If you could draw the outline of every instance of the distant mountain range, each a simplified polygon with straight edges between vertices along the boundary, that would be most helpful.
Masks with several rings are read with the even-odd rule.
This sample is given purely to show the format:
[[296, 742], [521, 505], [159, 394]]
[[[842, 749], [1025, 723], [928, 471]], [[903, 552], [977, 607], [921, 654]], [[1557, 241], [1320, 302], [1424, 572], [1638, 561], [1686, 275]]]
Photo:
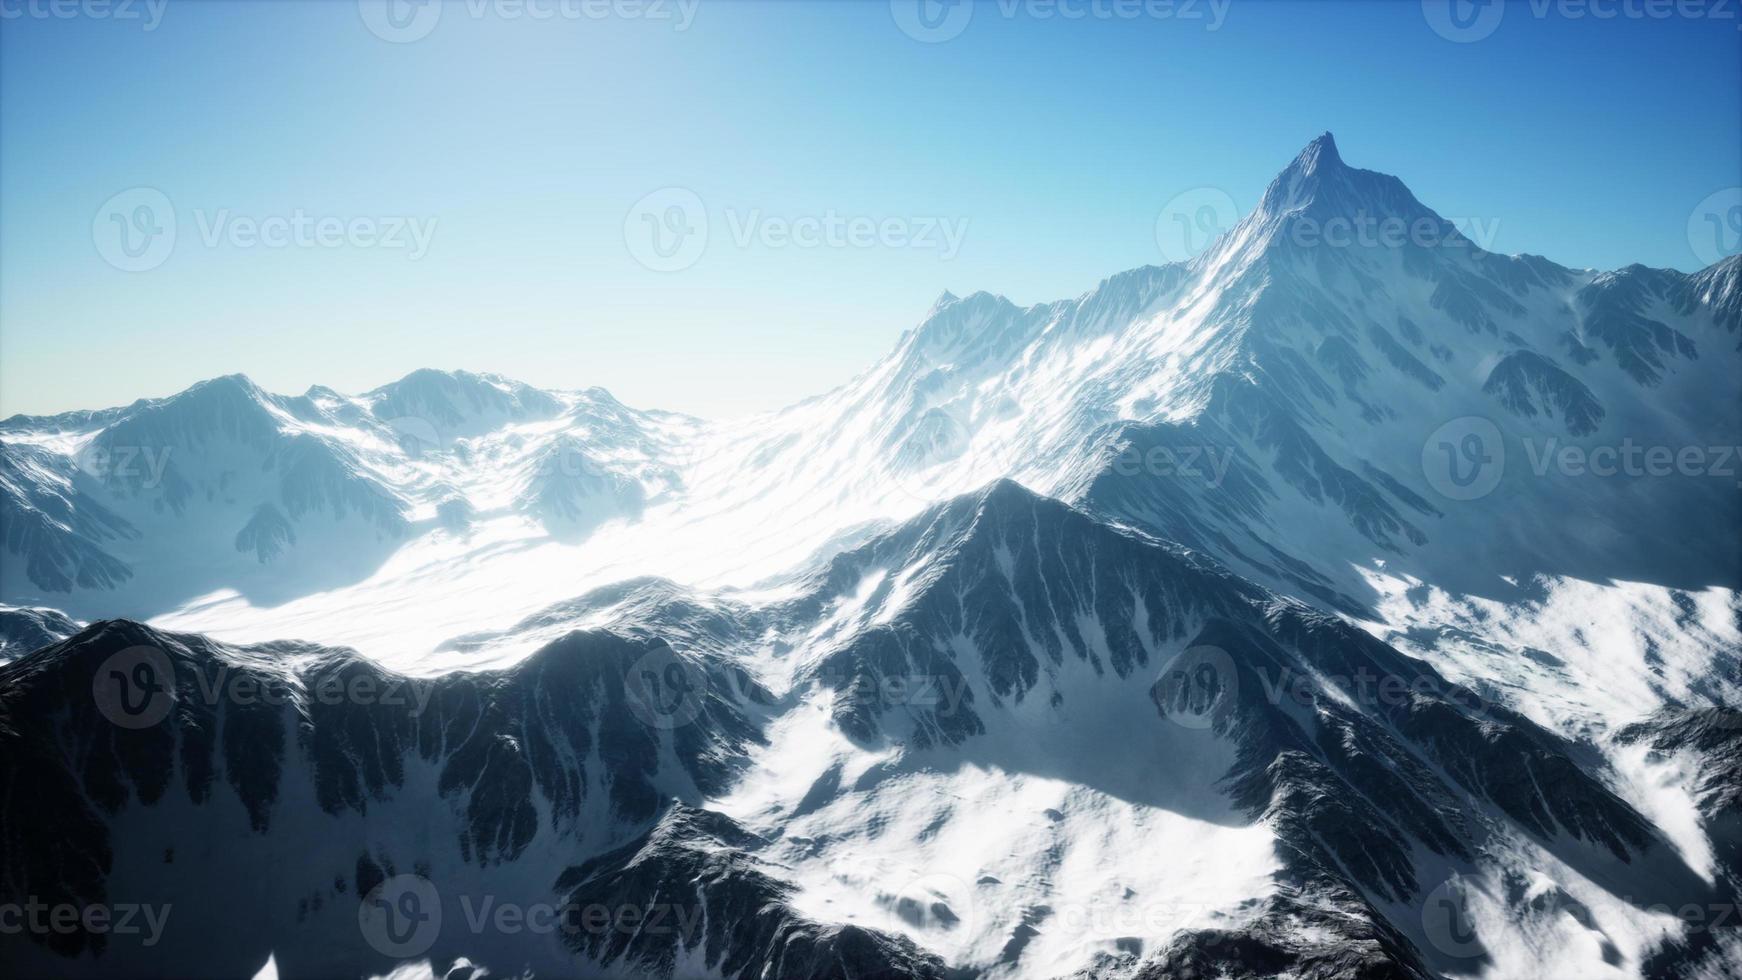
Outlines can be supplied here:
[[[492, 375], [422, 371], [366, 394], [274, 395], [235, 375], [123, 408], [0, 421], [0, 796], [0, 902], [172, 908], [156, 941], [76, 929], [0, 944], [5, 975], [187, 977], [384, 975], [410, 960], [433, 976], [1030, 977], [1725, 977], [1742, 970], [1737, 894], [1742, 858], [1742, 257], [1691, 275], [1636, 266], [1603, 273], [1481, 250], [1389, 176], [1347, 166], [1328, 133], [1310, 143], [1235, 227], [1190, 261], [1123, 272], [1078, 299], [1024, 308], [989, 294], [945, 295], [889, 355], [844, 387], [776, 413], [723, 423], [626, 407], [602, 390], [544, 391]], [[553, 911], [559, 926], [536, 932], [475, 914], [484, 905]]]

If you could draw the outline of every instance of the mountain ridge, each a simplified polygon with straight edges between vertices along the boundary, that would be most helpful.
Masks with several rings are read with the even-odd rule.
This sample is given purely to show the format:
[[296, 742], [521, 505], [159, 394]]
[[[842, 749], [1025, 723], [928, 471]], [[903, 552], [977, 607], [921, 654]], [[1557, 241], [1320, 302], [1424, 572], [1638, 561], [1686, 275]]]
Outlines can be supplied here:
[[[1573, 963], [1592, 975], [1720, 975], [1742, 945], [1653, 908], [1733, 899], [1738, 877], [1729, 717], [1742, 695], [1742, 498], [1707, 448], [1742, 445], [1736, 257], [1692, 275], [1634, 265], [1606, 273], [1486, 252], [1389, 176], [1351, 167], [1326, 133], [1280, 171], [1257, 208], [1191, 260], [1117, 273], [1076, 298], [1022, 307], [992, 293], [944, 294], [883, 358], [846, 384], [776, 412], [720, 422], [625, 407], [603, 390], [543, 391], [494, 375], [422, 370], [368, 392], [274, 395], [235, 375], [124, 408], [0, 423], [0, 678], [0, 764], [72, 817], [8, 832], [68, 844], [0, 883], [43, 877], [78, 900], [205, 879], [196, 832], [223, 830], [235, 861], [277, 867], [284, 848], [309, 848], [308, 861], [257, 895], [213, 883], [174, 899], [233, 940], [209, 961], [245, 973], [272, 944], [226, 918], [253, 909], [274, 935], [319, 936], [321, 951], [276, 956], [286, 978], [392, 968], [342, 912], [404, 872], [455, 896], [623, 901], [687, 888], [709, 939], [593, 937], [538, 947], [539, 970], [770, 971], [1117, 978], [1211, 970], [1252, 977], [1535, 975]], [[100, 662], [130, 647], [159, 648], [185, 697], [144, 735], [102, 726]], [[415, 685], [423, 706], [315, 702], [325, 678]], [[504, 936], [448, 934], [431, 963], [524, 967]], [[218, 667], [294, 695], [275, 707], [210, 702]], [[191, 944], [122, 957], [143, 972], [187, 972]], [[1625, 472], [1627, 447], [1686, 460], [1666, 472]], [[75, 718], [76, 745], [46, 718]]]
[[[1622, 957], [1639, 958], [1653, 945], [1625, 928], [1627, 904], [1701, 889], [1677, 855], [1570, 744], [1336, 619], [1268, 593], [1175, 548], [1003, 481], [931, 509], [819, 571], [804, 596], [722, 616], [703, 598], [630, 613], [637, 628], [586, 626], [598, 609], [556, 610], [556, 638], [512, 667], [421, 681], [395, 677], [354, 652], [292, 641], [241, 649], [126, 622], [94, 622], [72, 637], [0, 667], [0, 787], [34, 787], [36, 819], [8, 825], [10, 863], [0, 881], [58, 901], [125, 900], [138, 888], [125, 856], [175, 851], [175, 876], [200, 877], [203, 858], [182, 839], [242, 819], [246, 830], [221, 858], [229, 868], [303, 845], [312, 828], [328, 827], [278, 895], [301, 895], [300, 912], [262, 898], [190, 905], [202, 937], [238, 914], [271, 922], [271, 946], [241, 944], [193, 967], [186, 932], [170, 930], [159, 953], [112, 945], [97, 960], [40, 958], [12, 944], [0, 962], [77, 977], [85, 964], [196, 976], [274, 954], [282, 977], [327, 975], [341, 964], [384, 964], [345, 910], [406, 872], [440, 883], [444, 901], [513, 885], [501, 900], [532, 902], [554, 890], [569, 905], [644, 903], [693, 880], [710, 939], [703, 947], [684, 934], [571, 935], [562, 948], [581, 960], [539, 962], [560, 976], [589, 961], [680, 972], [694, 955], [730, 974], [770, 969], [819, 978], [849, 962], [880, 976], [941, 976], [952, 971], [1122, 976], [1213, 961], [1244, 975], [1338, 976], [1342, 970], [1425, 977], [1499, 953], [1445, 940], [1436, 876], [1534, 868], [1570, 890], [1545, 909], [1508, 905], [1527, 921], [1552, 922], [1561, 902], [1579, 902]], [[1043, 822], [1070, 830], [1051, 846], [1086, 856], [1126, 811], [1174, 813], [1150, 833], [1261, 834], [1278, 857], [1256, 907], [1219, 911], [1212, 928], [1167, 928], [1119, 954], [1104, 930], [1083, 938], [1029, 924], [1037, 904], [1103, 902], [1070, 881], [908, 884], [892, 869], [853, 922], [832, 906], [845, 852], [895, 846], [937, 860], [936, 823], [983, 766], [1020, 787], [1044, 787], [1056, 764], [1080, 768]], [[88, 694], [106, 666], [145, 647], [168, 662], [174, 707], [143, 728], [108, 723]], [[1098, 714], [1143, 727], [1110, 767], [1095, 766], [1070, 743], [1035, 751]], [[432, 956], [502, 967], [500, 937], [455, 930]], [[890, 695], [890, 678], [930, 678], [972, 693], [954, 705]], [[639, 664], [653, 657], [657, 675], [688, 673], [701, 700], [648, 698]], [[785, 681], [749, 652], [770, 631], [796, 642]], [[455, 836], [382, 836], [367, 829], [412, 813]], [[1404, 680], [1405, 698], [1378, 697], [1358, 682], [1363, 669]], [[285, 696], [236, 698], [220, 667]], [[1206, 754], [1207, 766], [1145, 770], [1188, 746]], [[825, 746], [814, 784], [784, 771]], [[367, 680], [373, 693], [332, 702], [318, 693]], [[47, 728], [39, 720], [71, 710], [77, 725]], [[813, 710], [842, 738], [808, 730]], [[1009, 743], [1014, 729], [1037, 734], [1034, 747]], [[175, 831], [147, 815], [176, 812]], [[889, 827], [891, 807], [918, 809]]]

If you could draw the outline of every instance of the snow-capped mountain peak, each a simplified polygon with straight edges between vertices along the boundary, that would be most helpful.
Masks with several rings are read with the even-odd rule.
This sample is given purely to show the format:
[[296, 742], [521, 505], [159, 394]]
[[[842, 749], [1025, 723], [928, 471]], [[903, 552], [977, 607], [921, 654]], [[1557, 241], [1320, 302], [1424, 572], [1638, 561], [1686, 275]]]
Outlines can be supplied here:
[[565, 407], [555, 396], [524, 384], [492, 374], [478, 374], [461, 370], [448, 372], [425, 368], [412, 372], [403, 378], [360, 396], [377, 419], [387, 422], [397, 419], [417, 419], [438, 429], [443, 439], [479, 435], [511, 422], [548, 419], [558, 415]]
[[[1310, 142], [1292, 162], [1268, 185], [1255, 211], [1243, 222], [1263, 231], [1255, 237], [1250, 229], [1244, 236], [1238, 227], [1231, 236], [1237, 240], [1254, 237], [1267, 245], [1286, 234], [1296, 241], [1363, 230], [1343, 225], [1365, 225], [1370, 234], [1383, 224], [1420, 235], [1429, 229], [1437, 235], [1446, 229], [1444, 219], [1419, 201], [1401, 180], [1388, 174], [1352, 167], [1342, 160], [1333, 136], [1328, 132]], [[1420, 221], [1422, 228], [1410, 228]]]
[[[394, 965], [357, 934], [355, 904], [404, 870], [458, 891], [607, 903], [691, 895], [707, 935], [576, 937], [537, 952], [541, 971], [794, 976], [1469, 976], [1726, 974], [1736, 950], [1650, 907], [1736, 894], [1734, 705], [1742, 702], [1742, 501], [1720, 455], [1669, 471], [1592, 471], [1633, 446], [1683, 451], [1742, 445], [1737, 258], [1692, 275], [1633, 266], [1607, 274], [1476, 249], [1392, 177], [1349, 166], [1326, 133], [1281, 171], [1253, 212], [1195, 260], [1119, 272], [1077, 298], [1024, 306], [987, 292], [944, 294], [886, 357], [844, 386], [769, 415], [717, 423], [626, 407], [600, 389], [546, 391], [493, 375], [423, 370], [368, 392], [275, 396], [237, 375], [122, 408], [0, 421], [0, 623], [4, 654], [55, 640], [0, 669], [0, 787], [41, 786], [73, 826], [21, 804], [0, 878], [87, 901], [189, 874], [218, 838], [249, 868], [286, 869], [283, 889], [199, 888], [177, 899], [202, 926], [138, 960], [138, 974], [243, 973], [272, 952], [282, 976], [368, 975]], [[91, 695], [109, 657], [157, 648], [180, 706], [160, 727], [101, 727]], [[422, 686], [430, 709], [309, 702], [332, 674]], [[220, 669], [289, 688], [286, 705], [213, 703], [202, 680]], [[433, 956], [523, 967], [528, 946], [451, 932]], [[261, 922], [307, 941], [270, 951], [232, 921]], [[1129, 924], [1096, 916], [1184, 904], [1196, 913]], [[381, 826], [433, 831], [382, 842]]]

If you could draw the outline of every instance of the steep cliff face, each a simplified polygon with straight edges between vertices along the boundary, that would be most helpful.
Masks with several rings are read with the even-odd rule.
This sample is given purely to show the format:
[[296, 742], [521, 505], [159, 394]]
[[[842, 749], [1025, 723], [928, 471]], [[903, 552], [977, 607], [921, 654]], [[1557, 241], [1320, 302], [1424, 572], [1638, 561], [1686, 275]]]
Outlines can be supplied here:
[[[161, 947], [117, 949], [103, 933], [50, 934], [41, 940], [68, 961], [44, 966], [130, 974], [231, 975], [244, 971], [234, 959], [204, 958], [197, 931], [237, 929], [250, 918], [313, 939], [333, 930], [353, 966], [368, 948], [355, 927], [356, 901], [395, 869], [444, 867], [462, 879], [508, 865], [534, 875], [552, 853], [587, 854], [619, 844], [655, 818], [671, 798], [696, 798], [724, 787], [761, 737], [752, 711], [756, 688], [722, 676], [719, 661], [605, 633], [574, 632], [508, 671], [416, 681], [388, 673], [349, 652], [289, 643], [237, 649], [118, 620], [99, 623], [3, 668], [0, 735], [8, 743], [1, 784], [17, 819], [7, 821], [4, 876], [9, 899], [34, 897], [50, 905], [107, 905], [162, 893], [189, 895], [187, 917], [203, 920]], [[715, 688], [746, 693], [744, 704], [713, 698], [696, 705], [682, 726], [666, 726], [635, 671], [692, 672]], [[326, 969], [281, 949], [280, 970]], [[316, 914], [349, 896], [351, 920]]]

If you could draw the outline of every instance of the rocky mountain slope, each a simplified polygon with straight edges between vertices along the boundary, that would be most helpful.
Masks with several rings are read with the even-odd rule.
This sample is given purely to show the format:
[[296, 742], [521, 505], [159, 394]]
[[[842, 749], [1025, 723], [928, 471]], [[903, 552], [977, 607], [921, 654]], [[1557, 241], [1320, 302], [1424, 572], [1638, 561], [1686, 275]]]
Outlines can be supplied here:
[[[415, 956], [507, 974], [874, 976], [1124, 976], [1210, 964], [1227, 976], [1435, 976], [1489, 966], [1515, 976], [1577, 961], [1593, 976], [1695, 966], [1716, 955], [1681, 923], [1655, 908], [1734, 900], [1734, 847], [1702, 864], [1658, 829], [1595, 754], [1466, 689], [1350, 624], [1247, 583], [1177, 548], [1003, 483], [938, 506], [817, 568], [791, 596], [755, 604], [648, 579], [568, 602], [498, 635], [471, 637], [474, 650], [525, 632], [555, 637], [513, 668], [417, 681], [388, 673], [350, 652], [289, 643], [240, 648], [112, 620], [0, 668], [0, 732], [5, 738], [7, 896], [64, 905], [161, 903], [174, 909], [157, 942], [79, 933], [8, 946], [12, 966], [31, 975], [246, 975], [272, 955], [281, 978], [386, 971], [397, 947], [358, 919], [358, 901], [386, 890], [442, 924]], [[671, 929], [554, 928], [537, 935], [475, 918], [486, 902], [521, 909], [662, 909]], [[1724, 838], [1725, 804], [1714, 798], [1704, 824]], [[1683, 742], [1691, 736], [1660, 726], [1635, 737]]]
[[1328, 134], [1307, 145], [1234, 229], [1193, 260], [1121, 273], [1080, 298], [1023, 308], [990, 294], [945, 295], [887, 356], [846, 386], [773, 414], [719, 423], [624, 407], [600, 389], [548, 393], [498, 376], [422, 371], [370, 393], [273, 395], [237, 375], [122, 408], [0, 423], [0, 791], [6, 810], [0, 901], [168, 912], [153, 933], [46, 929], [0, 947], [8, 975], [124, 976], [364, 976], [411, 968], [440, 976], [1719, 977], [1739, 970], [1736, 712], [1742, 707], [1741, 258], [1690, 275], [1635, 266], [1608, 273], [1485, 251], [1389, 176], [1348, 166]]

